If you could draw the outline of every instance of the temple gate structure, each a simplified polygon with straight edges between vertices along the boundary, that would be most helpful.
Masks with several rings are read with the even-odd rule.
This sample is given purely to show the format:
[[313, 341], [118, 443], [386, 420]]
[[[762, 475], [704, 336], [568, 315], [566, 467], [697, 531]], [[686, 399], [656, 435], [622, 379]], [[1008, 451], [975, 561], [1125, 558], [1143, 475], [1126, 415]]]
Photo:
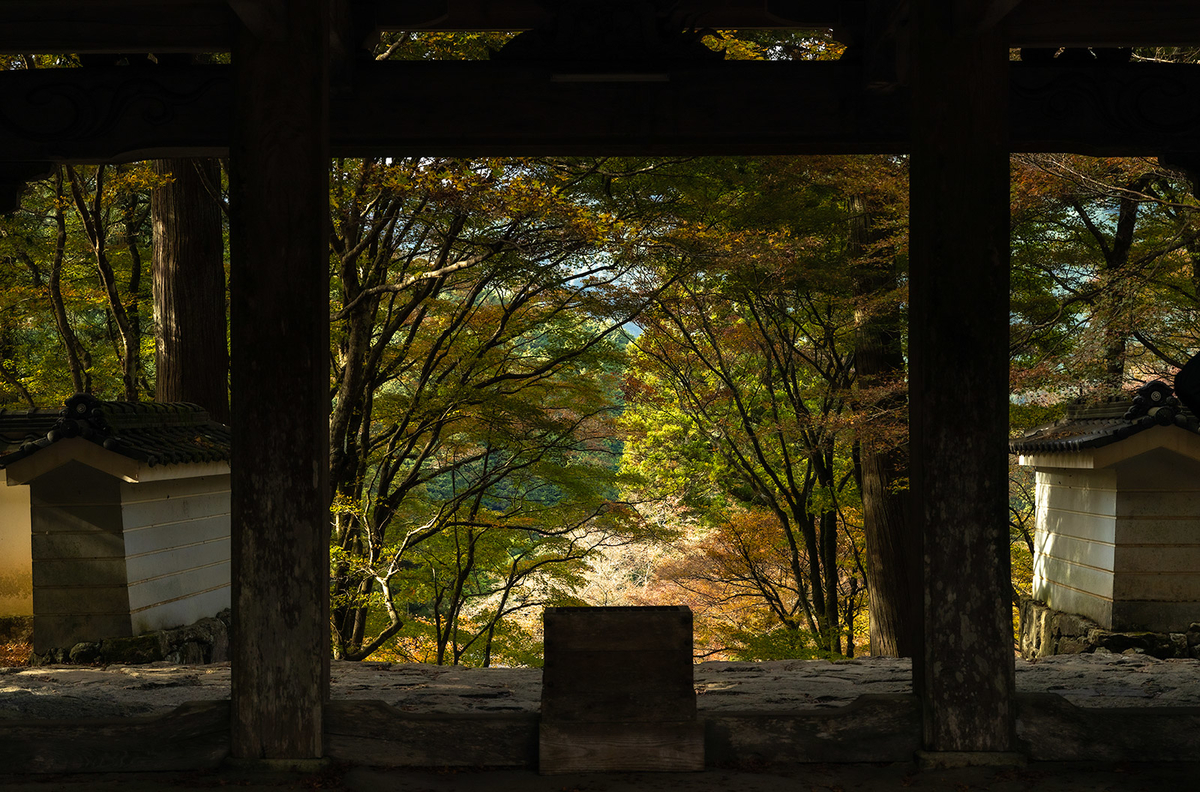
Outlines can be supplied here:
[[830, 28], [851, 47], [837, 63], [570, 59], [571, 47], [533, 59], [489, 62], [374, 62], [364, 50], [378, 30], [554, 30], [556, 12], [569, 15], [573, 2], [448, 0], [5, 0], [0, 3], [0, 48], [9, 53], [231, 53], [232, 66], [92, 67], [0, 74], [0, 185], [6, 210], [14, 206], [22, 182], [45, 173], [50, 163], [113, 162], [155, 157], [228, 156], [230, 177], [232, 458], [233, 690], [223, 725], [193, 742], [246, 761], [309, 761], [329, 754], [333, 706], [328, 700], [328, 402], [327, 173], [331, 155], [896, 153], [908, 155], [911, 168], [909, 358], [913, 550], [894, 559], [910, 568], [913, 598], [924, 605], [923, 639], [913, 667], [925, 755], [991, 761], [1027, 746], [1034, 703], [1015, 694], [1007, 533], [1009, 152], [1018, 150], [1156, 156], [1184, 168], [1200, 162], [1200, 66], [1012, 57], [1012, 51], [1200, 44], [1200, 3], [1173, 0], [680, 0], [677, 11], [686, 24], [718, 28]]

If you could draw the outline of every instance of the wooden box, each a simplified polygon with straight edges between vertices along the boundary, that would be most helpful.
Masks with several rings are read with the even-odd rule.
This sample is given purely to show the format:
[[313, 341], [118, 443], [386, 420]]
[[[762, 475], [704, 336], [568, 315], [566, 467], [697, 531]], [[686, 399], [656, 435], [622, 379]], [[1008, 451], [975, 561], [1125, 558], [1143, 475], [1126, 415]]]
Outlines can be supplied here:
[[697, 719], [692, 662], [692, 613], [684, 606], [545, 609], [545, 656], [538, 763], [542, 773], [704, 769], [703, 724]]

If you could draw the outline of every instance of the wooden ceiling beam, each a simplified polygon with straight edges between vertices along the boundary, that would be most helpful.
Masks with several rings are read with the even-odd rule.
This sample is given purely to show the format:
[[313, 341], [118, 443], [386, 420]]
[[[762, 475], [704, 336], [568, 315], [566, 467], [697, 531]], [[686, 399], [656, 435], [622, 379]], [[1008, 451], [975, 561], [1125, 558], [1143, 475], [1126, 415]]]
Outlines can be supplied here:
[[1195, 0], [1021, 0], [1003, 19], [1001, 26], [1009, 45], [1013, 47], [1096, 47], [1113, 48], [1147, 46], [1175, 46], [1200, 45], [1200, 3]]
[[[4, 0], [0, 5], [0, 51], [14, 53], [229, 52], [236, 18], [228, 0]], [[356, 16], [377, 30], [461, 31], [468, 30], [523, 30], [546, 23], [550, 17], [547, 4], [534, 0], [349, 0]], [[714, 28], [818, 28], [835, 26], [846, 12], [860, 7], [862, 2], [837, 0], [732, 0], [679, 0], [677, 14], [686, 24]]]
[[[902, 152], [908, 149], [907, 99], [902, 92], [867, 92], [852, 63], [723, 62], [633, 70], [621, 65], [604, 74], [589, 67], [464, 62], [371, 63], [358, 70], [351, 89], [333, 97], [331, 111], [332, 148], [336, 155], [667, 154], [777, 154]], [[227, 66], [189, 67], [62, 69], [0, 74], [0, 161], [114, 162], [156, 157], [224, 155], [228, 143], [232, 76]], [[1010, 140], [1013, 151], [1059, 151], [1111, 155], [1149, 155], [1200, 150], [1200, 67], [1168, 64], [1074, 65], [1018, 63], [1010, 68], [1011, 112]]]
[[226, 0], [3, 0], [0, 4], [0, 51], [11, 53], [123, 53], [226, 52], [230, 50], [235, 17]]
[[[523, 30], [543, 25], [551, 19], [550, 4], [535, 0], [375, 0], [374, 17], [378, 28], [385, 30], [435, 30], [446, 31], [465, 30]], [[864, 0], [679, 0], [674, 13], [689, 25], [724, 29], [819, 28], [832, 27], [862, 7]]]
[[[9, 53], [154, 52], [222, 52], [230, 49], [236, 19], [227, 0], [4, 0], [0, 5], [0, 51]], [[1015, 47], [1102, 47], [1200, 45], [1200, 4], [1194, 0], [993, 0], [989, 20], [998, 19], [1008, 43]], [[522, 30], [547, 21], [547, 6], [537, 0], [350, 0], [357, 18], [380, 30]], [[866, 4], [863, 0], [679, 0], [678, 14], [689, 24], [719, 28], [765, 28], [794, 29], [839, 27], [846, 30], [861, 24]]]

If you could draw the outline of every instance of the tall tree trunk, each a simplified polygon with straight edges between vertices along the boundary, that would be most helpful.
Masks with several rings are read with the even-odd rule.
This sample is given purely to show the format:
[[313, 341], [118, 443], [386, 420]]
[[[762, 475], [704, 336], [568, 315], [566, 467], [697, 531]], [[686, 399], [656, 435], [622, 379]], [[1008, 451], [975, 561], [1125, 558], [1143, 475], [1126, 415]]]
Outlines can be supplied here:
[[1072, 201], [1072, 206], [1085, 227], [1094, 238], [1103, 256], [1101, 279], [1107, 290], [1101, 305], [1104, 340], [1103, 360], [1104, 364], [1103, 383], [1109, 389], [1120, 390], [1124, 384], [1128, 342], [1133, 330], [1129, 309], [1130, 272], [1128, 267], [1140, 205], [1136, 195], [1146, 189], [1152, 178], [1148, 173], [1125, 185], [1124, 191], [1118, 201], [1116, 222], [1111, 241], [1107, 239], [1105, 228], [1095, 222], [1084, 205], [1077, 200]]
[[[84, 180], [71, 164], [66, 169], [72, 198], [93, 251], [98, 275], [107, 297], [110, 318], [116, 327], [116, 334], [119, 338], [118, 355], [122, 369], [125, 400], [138, 401], [138, 383], [141, 367], [140, 336], [137, 320], [139, 299], [137, 292], [129, 292], [127, 301], [122, 299], [119, 286], [107, 252], [108, 221], [103, 202], [104, 194], [104, 180], [108, 166], [97, 166], [94, 193], [88, 198]], [[130, 286], [137, 289], [140, 278], [135, 260]]]
[[61, 166], [56, 170], [55, 179], [56, 199], [55, 206], [55, 220], [57, 232], [55, 248], [46, 289], [48, 293], [58, 333], [66, 353], [75, 393], [91, 393], [90, 355], [79, 340], [70, 322], [66, 309], [61, 287], [61, 276], [66, 251], [67, 231], [64, 210], [65, 199], [63, 170]]
[[[907, 520], [907, 441], [898, 442], [884, 431], [868, 433], [859, 442], [858, 482], [862, 499], [868, 580], [870, 653], [876, 656], [912, 656], [920, 645], [919, 595], [911, 571], [917, 568], [918, 543]], [[854, 358], [858, 391], [879, 391], [870, 399], [872, 411], [878, 414], [899, 413], [896, 421], [903, 421], [905, 397], [900, 387], [904, 373], [900, 306], [896, 301], [889, 301], [881, 308], [872, 304], [883, 293], [897, 288], [897, 275], [892, 257], [885, 262], [860, 261], [855, 284], [857, 302]], [[850, 255], [861, 260], [866, 254], [872, 235], [866, 203], [861, 196], [851, 196]]]
[[229, 424], [227, 323], [223, 239], [220, 207], [208, 187], [220, 183], [219, 166], [215, 160], [168, 159], [154, 161], [155, 173], [174, 177], [171, 182], [152, 191], [153, 247], [153, 289], [156, 329], [156, 399], [161, 402], [186, 401], [202, 405], [214, 419]]

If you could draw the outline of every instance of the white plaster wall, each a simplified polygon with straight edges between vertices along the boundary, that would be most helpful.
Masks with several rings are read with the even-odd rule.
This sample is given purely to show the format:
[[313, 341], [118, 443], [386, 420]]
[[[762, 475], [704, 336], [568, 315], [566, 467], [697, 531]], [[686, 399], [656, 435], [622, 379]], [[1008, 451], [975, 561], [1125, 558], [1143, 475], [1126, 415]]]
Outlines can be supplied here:
[[134, 634], [185, 625], [229, 607], [231, 599], [230, 498], [230, 478], [227, 474], [121, 484], [121, 494], [131, 627]]
[[1200, 462], [1166, 449], [1157, 449], [1115, 465], [1119, 490], [1117, 509], [1117, 546], [1114, 569], [1114, 630], [1185, 631], [1192, 622], [1200, 622]]
[[24, 485], [7, 486], [5, 470], [0, 470], [0, 616], [33, 616], [33, 585], [29, 489]]
[[38, 653], [54, 648], [69, 648], [76, 643], [130, 635], [128, 602], [118, 483], [114, 477], [78, 462], [69, 462], [34, 479], [30, 485], [31, 540], [33, 561], [34, 649]]
[[1105, 627], [1111, 627], [1113, 616], [1114, 572], [1118, 504], [1116, 471], [1112, 470], [1060, 469], [1045, 469], [1036, 472], [1037, 505], [1033, 589], [1033, 595], [1054, 609], [1084, 615]]

